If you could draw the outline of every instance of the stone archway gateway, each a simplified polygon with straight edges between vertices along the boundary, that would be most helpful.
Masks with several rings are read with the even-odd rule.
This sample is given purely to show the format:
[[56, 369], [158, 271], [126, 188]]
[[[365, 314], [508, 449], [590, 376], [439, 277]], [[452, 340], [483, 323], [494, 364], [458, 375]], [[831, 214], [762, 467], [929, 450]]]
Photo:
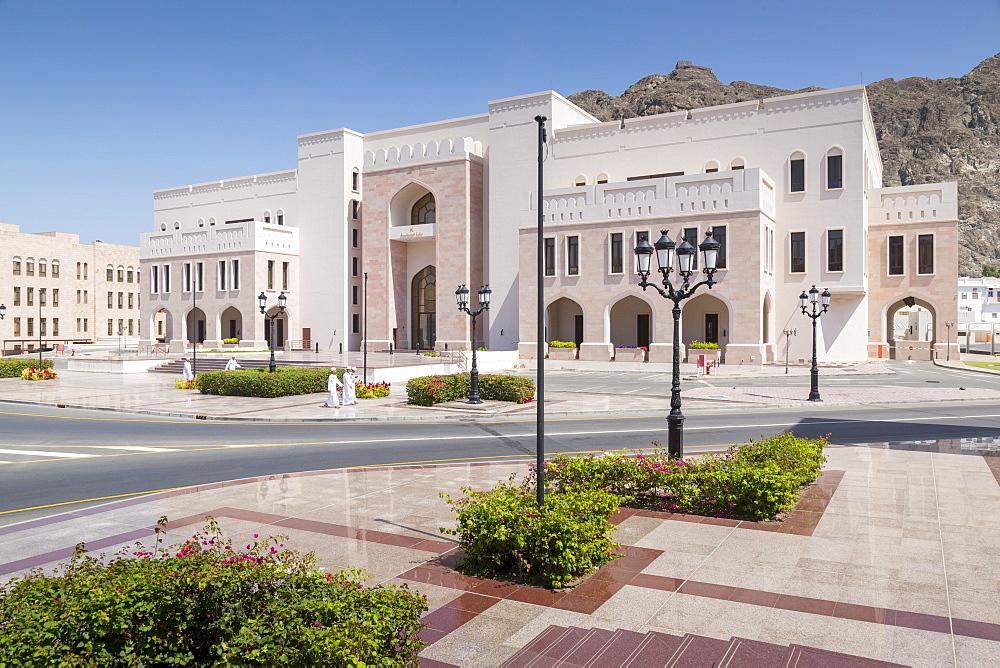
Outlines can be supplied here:
[[243, 339], [243, 319], [241, 311], [233, 306], [229, 306], [219, 315], [219, 326], [220, 338], [230, 338]]
[[614, 347], [643, 347], [648, 348], [653, 339], [652, 322], [652, 308], [646, 300], [633, 295], [628, 295], [615, 302], [609, 310], [610, 330], [611, 341]]
[[886, 310], [886, 333], [889, 346], [889, 357], [893, 359], [914, 360], [931, 360], [936, 342], [937, 312], [933, 305], [920, 298], [908, 296], [890, 304]]
[[568, 297], [560, 297], [550, 303], [546, 310], [546, 342], [554, 341], [573, 342], [578, 346], [583, 342], [584, 328], [584, 316], [581, 305]]
[[417, 272], [411, 281], [412, 317], [411, 330], [413, 338], [413, 347], [420, 349], [433, 349], [437, 339], [436, 326], [436, 269], [432, 264]]
[[201, 343], [205, 341], [206, 331], [206, 317], [204, 312], [200, 307], [189, 310], [186, 316], [186, 340], [190, 343]]

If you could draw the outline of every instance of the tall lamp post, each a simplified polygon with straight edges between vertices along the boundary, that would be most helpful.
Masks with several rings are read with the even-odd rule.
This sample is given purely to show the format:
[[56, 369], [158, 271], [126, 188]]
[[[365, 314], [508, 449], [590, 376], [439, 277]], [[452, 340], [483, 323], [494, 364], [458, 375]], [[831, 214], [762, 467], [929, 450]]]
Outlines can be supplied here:
[[542, 114], [533, 118], [537, 124], [537, 192], [536, 285], [536, 336], [537, 348], [536, 359], [537, 363], [536, 382], [536, 499], [538, 506], [544, 505], [545, 486], [544, 405], [544, 368], [545, 364], [544, 317], [544, 275], [543, 258], [544, 244], [543, 229], [544, 218], [543, 203], [544, 189], [543, 166], [545, 155], [546, 134], [545, 123], [548, 118]]
[[470, 372], [470, 392], [467, 404], [480, 404], [484, 402], [480, 399], [478, 385], [479, 375], [477, 365], [475, 331], [477, 316], [488, 310], [490, 305], [491, 291], [488, 285], [481, 286], [478, 292], [480, 308], [475, 311], [469, 310], [469, 289], [463, 284], [455, 291], [456, 299], [459, 310], [471, 316], [472, 320], [471, 338], [472, 354], [472, 366]]
[[282, 291], [278, 297], [278, 311], [272, 315], [267, 313], [267, 298], [263, 290], [258, 297], [259, 303], [260, 313], [270, 319], [269, 336], [269, 347], [270, 351], [269, 372], [274, 373], [276, 369], [274, 344], [275, 324], [275, 319], [284, 313], [287, 300], [286, 295]]
[[804, 290], [799, 297], [799, 305], [803, 314], [812, 319], [812, 364], [810, 372], [811, 376], [811, 387], [808, 401], [822, 401], [818, 387], [817, 342], [817, 320], [828, 311], [831, 298], [831, 294], [827, 288], [821, 294], [814, 284], [807, 294]]
[[[718, 282], [714, 278], [720, 244], [714, 237], [711, 231], [707, 231], [705, 239], [697, 248], [685, 241], [678, 246], [668, 236], [664, 229], [654, 246], [643, 238], [634, 250], [641, 279], [638, 285], [645, 291], [650, 286], [663, 297], [673, 301], [673, 359], [671, 397], [671, 410], [668, 416], [668, 453], [671, 458], [683, 459], [683, 430], [684, 416], [681, 411], [680, 366], [680, 332], [681, 302], [693, 295], [700, 286], [705, 285], [710, 289]], [[703, 272], [708, 278], [690, 287], [690, 283], [697, 249], [703, 254]], [[651, 258], [655, 249], [663, 288], [647, 281], [650, 274]], [[675, 288], [668, 275], [674, 270], [673, 262], [676, 254], [681, 283]]]
[[[4, 319], [6, 308], [4, 304], [0, 303], [0, 320]], [[1, 339], [0, 342], [0, 356], [4, 356], [5, 350]]]
[[948, 361], [950, 361], [950, 332], [951, 328], [956, 324], [951, 321], [946, 321], [945, 325], [947, 329], [947, 336], [946, 359]]

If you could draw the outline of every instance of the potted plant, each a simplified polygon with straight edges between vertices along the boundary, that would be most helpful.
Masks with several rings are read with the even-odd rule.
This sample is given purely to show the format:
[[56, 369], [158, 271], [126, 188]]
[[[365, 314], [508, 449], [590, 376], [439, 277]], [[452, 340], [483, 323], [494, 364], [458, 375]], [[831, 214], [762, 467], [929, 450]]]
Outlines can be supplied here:
[[576, 360], [578, 357], [578, 348], [575, 342], [553, 341], [549, 343], [548, 354], [548, 358], [554, 360]]
[[700, 355], [704, 355], [706, 360], [719, 364], [721, 357], [721, 350], [718, 342], [709, 342], [691, 341], [687, 346], [687, 363], [697, 363]]
[[239, 347], [240, 339], [236, 338], [227, 338], [222, 340], [223, 348], [234, 348]]
[[619, 346], [615, 348], [615, 361], [634, 362], [645, 362], [648, 348], [644, 346]]

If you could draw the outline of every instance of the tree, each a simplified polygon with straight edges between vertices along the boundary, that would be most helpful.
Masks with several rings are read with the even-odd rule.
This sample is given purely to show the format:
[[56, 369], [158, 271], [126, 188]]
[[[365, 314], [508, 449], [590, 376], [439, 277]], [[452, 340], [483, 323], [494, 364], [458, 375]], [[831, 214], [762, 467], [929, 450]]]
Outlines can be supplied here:
[[1000, 278], [1000, 268], [996, 265], [986, 264], [982, 264], [982, 277], [991, 277]]

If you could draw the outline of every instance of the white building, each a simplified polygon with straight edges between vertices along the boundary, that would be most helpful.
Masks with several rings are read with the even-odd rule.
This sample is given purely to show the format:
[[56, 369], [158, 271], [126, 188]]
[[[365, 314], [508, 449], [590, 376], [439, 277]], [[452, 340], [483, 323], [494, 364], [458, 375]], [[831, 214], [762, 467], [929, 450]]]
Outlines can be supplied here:
[[995, 329], [1000, 330], [1000, 278], [984, 277], [980, 278], [960, 277], [958, 281], [958, 333], [963, 336], [970, 332], [974, 333], [976, 341], [985, 342]]
[[151, 335], [181, 346], [184, 340], [205, 340], [208, 346], [234, 336], [257, 347], [268, 337], [256, 298], [263, 291], [271, 308], [282, 291], [290, 305], [274, 331], [277, 345], [359, 349], [366, 325], [369, 348], [469, 346], [469, 318], [457, 311], [452, 294], [457, 285], [490, 283], [494, 299], [476, 339], [495, 349], [518, 349], [527, 357], [535, 351], [534, 227], [537, 213], [536, 116], [547, 116], [545, 188], [547, 340], [572, 338], [580, 344], [580, 359], [610, 360], [619, 346], [648, 346], [651, 359], [663, 360], [672, 339], [668, 302], [638, 288], [630, 251], [642, 235], [654, 241], [664, 229], [676, 240], [698, 240], [708, 229], [725, 238], [727, 266], [717, 274], [717, 287], [686, 302], [682, 339], [718, 341], [728, 362], [759, 362], [779, 358], [789, 343], [794, 358], [808, 355], [809, 336], [786, 342], [780, 332], [808, 324], [797, 308], [799, 293], [815, 285], [834, 294], [830, 312], [820, 320], [823, 359], [847, 360], [892, 353], [895, 313], [911, 301], [930, 313], [929, 346], [945, 346], [944, 321], [957, 318], [953, 287], [957, 278], [957, 191], [954, 183], [883, 189], [879, 154], [864, 87], [851, 87], [603, 123], [552, 91], [488, 102], [485, 114], [366, 134], [343, 129], [299, 136], [297, 169], [155, 191], [153, 231], [142, 236], [141, 250], [147, 293], [142, 309]]

